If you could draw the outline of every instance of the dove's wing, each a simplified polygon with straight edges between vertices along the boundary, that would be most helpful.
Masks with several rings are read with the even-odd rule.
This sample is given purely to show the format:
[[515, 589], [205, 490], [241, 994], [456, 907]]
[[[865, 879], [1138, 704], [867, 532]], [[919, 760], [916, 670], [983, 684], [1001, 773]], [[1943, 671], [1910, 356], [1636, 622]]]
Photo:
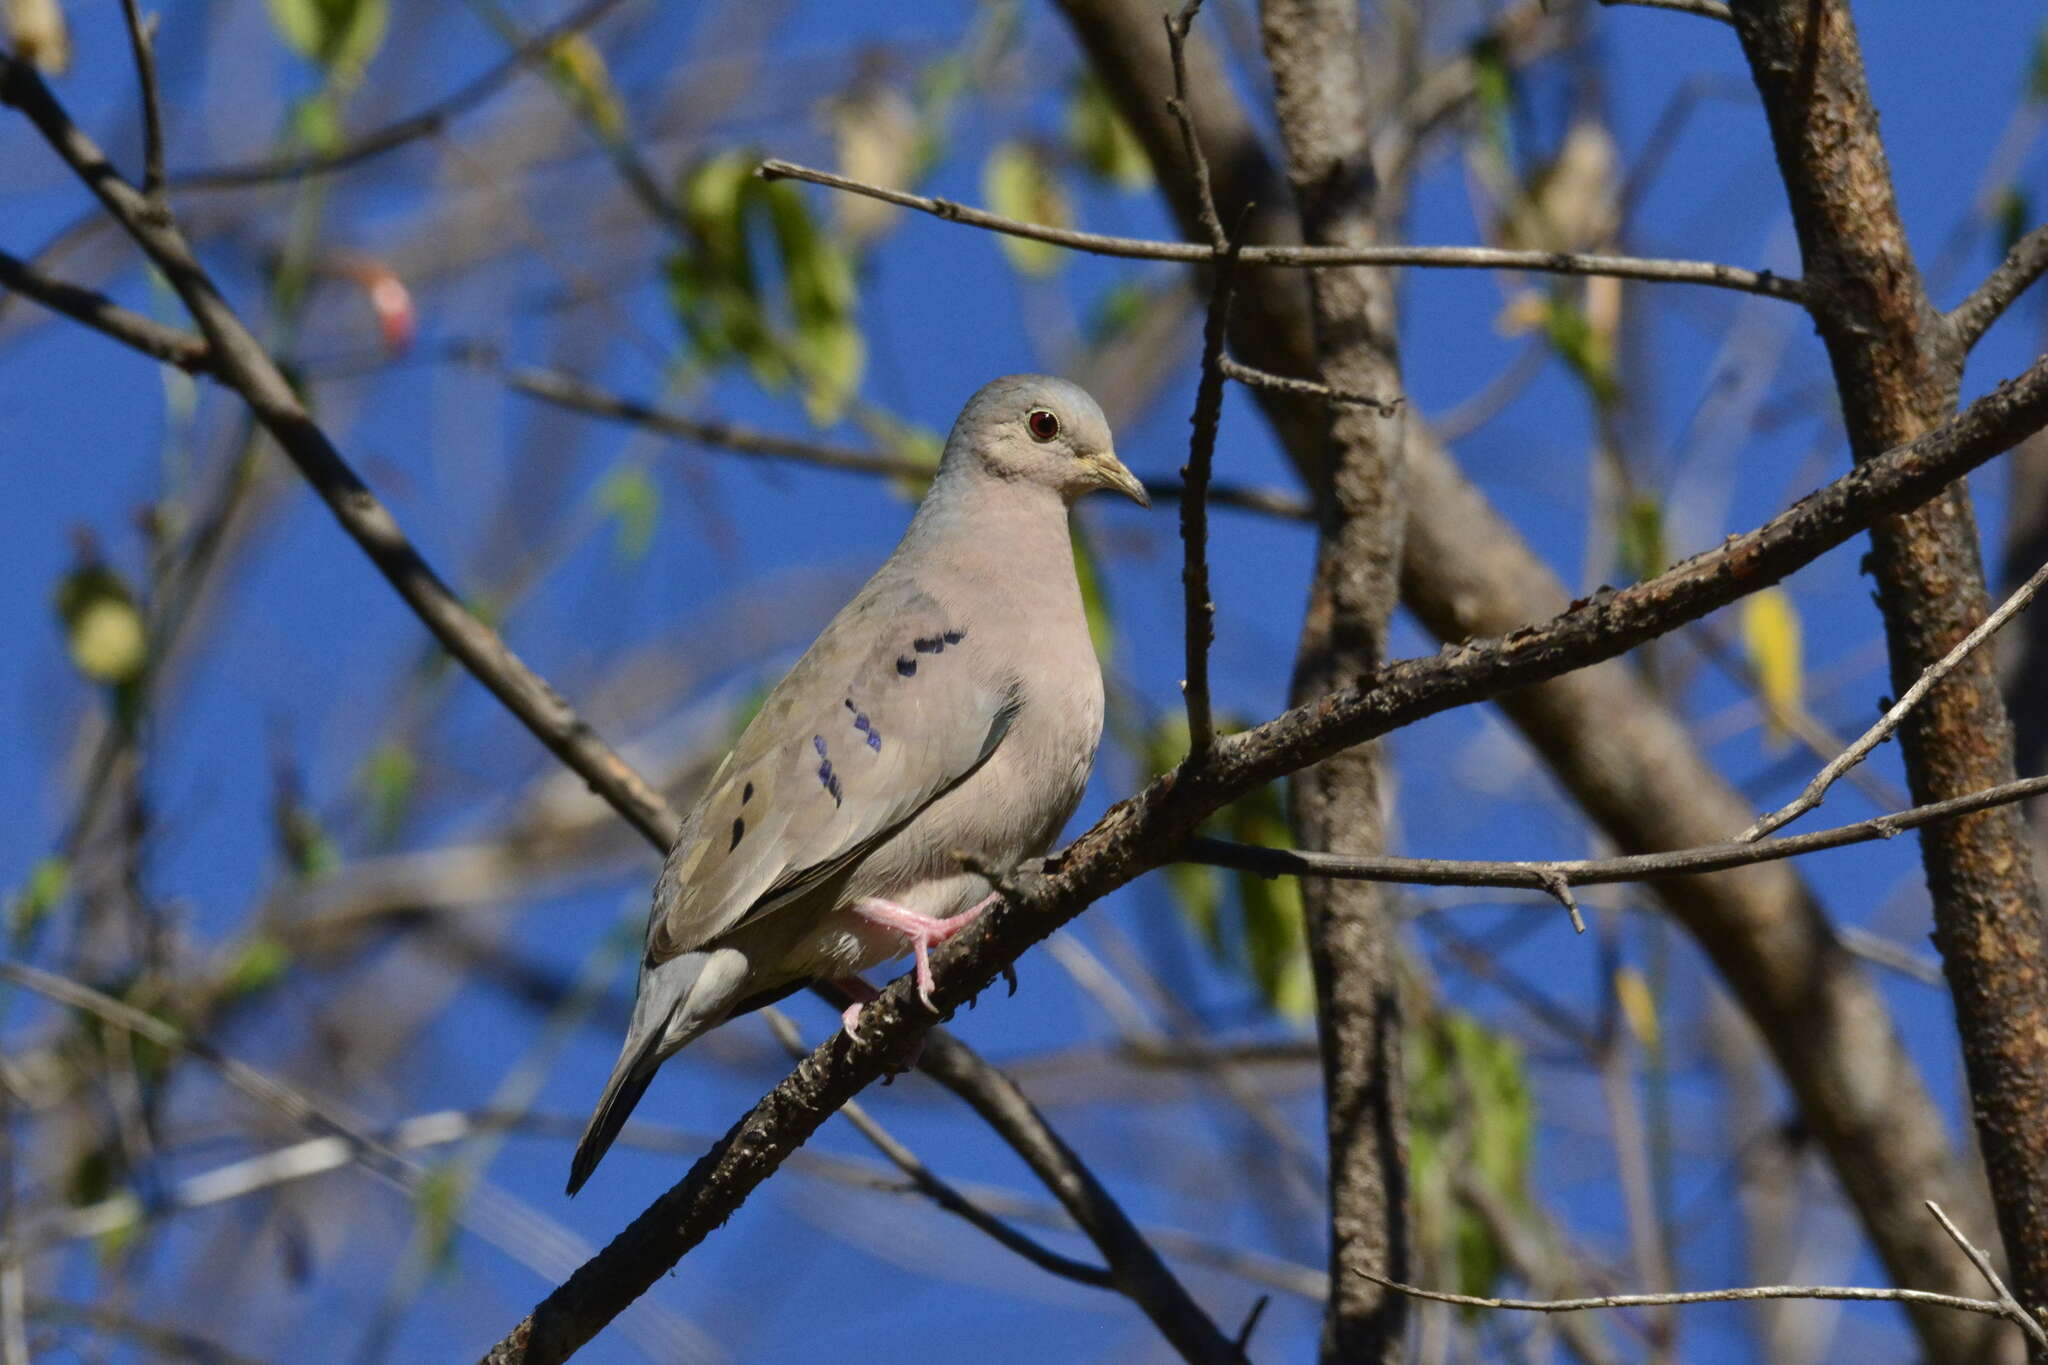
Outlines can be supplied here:
[[785, 904], [869, 849], [975, 770], [1004, 738], [1019, 703], [1016, 686], [976, 677], [964, 648], [970, 627], [909, 581], [878, 576], [831, 624], [768, 698], [714, 778], [668, 859], [650, 918], [647, 946], [650, 965], [698, 948], [750, 917]]

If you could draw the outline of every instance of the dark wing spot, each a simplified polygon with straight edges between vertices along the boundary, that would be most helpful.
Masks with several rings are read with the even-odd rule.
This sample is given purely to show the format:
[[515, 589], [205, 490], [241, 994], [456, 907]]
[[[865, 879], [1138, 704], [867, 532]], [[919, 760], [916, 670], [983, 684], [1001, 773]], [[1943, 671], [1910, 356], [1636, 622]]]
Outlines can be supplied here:
[[896, 663], [896, 671], [903, 677], [913, 676], [917, 670], [917, 662], [915, 658], [907, 655], [899, 657]]
[[754, 785], [750, 780], [744, 786], [741, 800], [743, 805], [750, 801], [755, 791]]
[[916, 638], [913, 642], [913, 649], [919, 653], [936, 653], [941, 651], [944, 646], [943, 638], [938, 636]]
[[874, 752], [880, 752], [882, 745], [882, 741], [878, 731], [870, 729], [867, 736], [867, 744]]
[[826, 742], [822, 735], [814, 735], [813, 740], [814, 749], [821, 758], [825, 756], [827, 752], [827, 747]]
[[842, 787], [830, 761], [828, 759], [820, 763], [817, 774], [821, 784], [832, 797], [836, 806], [842, 803]]
[[745, 819], [736, 817], [732, 823], [731, 838], [728, 851], [735, 849], [745, 834]]
[[966, 638], [966, 630], [958, 628], [946, 630], [942, 637], [946, 644], [956, 645]]

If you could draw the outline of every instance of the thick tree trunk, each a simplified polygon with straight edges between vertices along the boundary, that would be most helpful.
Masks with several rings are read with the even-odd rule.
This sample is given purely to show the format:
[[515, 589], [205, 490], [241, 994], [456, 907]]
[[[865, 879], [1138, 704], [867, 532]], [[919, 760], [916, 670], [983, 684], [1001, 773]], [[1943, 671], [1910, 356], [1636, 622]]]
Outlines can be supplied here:
[[[1904, 234], [1850, 13], [1842, 0], [1753, 0], [1735, 5], [1738, 31], [1764, 105], [1800, 239], [1812, 310], [1831, 360], [1854, 456], [1862, 461], [1941, 422], [1955, 407], [1961, 359], [1949, 328], [1933, 310]], [[1952, 989], [1979, 1138], [2011, 1266], [2011, 1287], [2024, 1304], [2048, 1306], [2048, 950], [2031, 855], [2019, 811], [2008, 806], [1922, 831], [1921, 848], [1934, 908], [1936, 942]], [[1985, 617], [1989, 610], [1969, 489], [1960, 482], [1939, 499], [1873, 528], [1870, 562], [1887, 631], [1894, 687], [1904, 689]], [[1914, 799], [1923, 803], [1977, 790], [2014, 778], [2013, 738], [1988, 651], [1978, 651], [1910, 715], [1899, 735]]]
[[[1361, 1276], [1362, 1269], [1400, 1280], [1408, 1279], [1406, 1123], [1397, 939], [1383, 886], [1306, 879], [1302, 888], [1317, 992], [1329, 1159], [1331, 1293], [1325, 1311], [1322, 1358], [1331, 1362], [1396, 1361], [1402, 1352], [1407, 1302]], [[1316, 489], [1319, 523], [1318, 557], [1292, 686], [1295, 703], [1310, 700], [1369, 675], [1385, 656], [1386, 634], [1397, 598], [1405, 506], [1401, 417], [1349, 404], [1323, 409], [1326, 480]], [[1376, 240], [1377, 207], [1367, 134], [1370, 124], [1357, 6], [1349, 0], [1267, 0], [1262, 29], [1304, 239], [1318, 245], [1366, 245]], [[1309, 274], [1317, 372], [1328, 384], [1392, 401], [1400, 396], [1391, 284], [1383, 271], [1337, 268]], [[1380, 746], [1367, 744], [1297, 774], [1290, 784], [1291, 814], [1300, 847], [1358, 853], [1384, 850], [1385, 810]]]

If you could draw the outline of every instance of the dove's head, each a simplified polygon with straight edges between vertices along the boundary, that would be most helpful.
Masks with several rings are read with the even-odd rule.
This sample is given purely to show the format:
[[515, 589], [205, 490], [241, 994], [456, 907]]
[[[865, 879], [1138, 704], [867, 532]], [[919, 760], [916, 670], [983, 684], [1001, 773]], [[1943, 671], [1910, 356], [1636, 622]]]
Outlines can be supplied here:
[[1123, 493], [1145, 507], [1150, 501], [1140, 481], [1117, 458], [1107, 420], [1096, 402], [1079, 386], [1055, 377], [1018, 374], [989, 382], [968, 401], [949, 436], [940, 471], [970, 464], [982, 475], [1045, 486], [1070, 503], [1095, 488], [1109, 488]]

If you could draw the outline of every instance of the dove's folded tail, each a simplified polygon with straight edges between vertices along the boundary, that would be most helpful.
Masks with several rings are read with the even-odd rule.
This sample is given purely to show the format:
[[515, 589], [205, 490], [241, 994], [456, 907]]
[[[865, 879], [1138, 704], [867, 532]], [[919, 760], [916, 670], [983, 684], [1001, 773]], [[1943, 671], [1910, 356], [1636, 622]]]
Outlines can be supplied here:
[[611, 1146], [662, 1063], [660, 1047], [663, 1031], [656, 1029], [644, 1037], [631, 1036], [610, 1077], [574, 1153], [566, 1193], [574, 1197]]

